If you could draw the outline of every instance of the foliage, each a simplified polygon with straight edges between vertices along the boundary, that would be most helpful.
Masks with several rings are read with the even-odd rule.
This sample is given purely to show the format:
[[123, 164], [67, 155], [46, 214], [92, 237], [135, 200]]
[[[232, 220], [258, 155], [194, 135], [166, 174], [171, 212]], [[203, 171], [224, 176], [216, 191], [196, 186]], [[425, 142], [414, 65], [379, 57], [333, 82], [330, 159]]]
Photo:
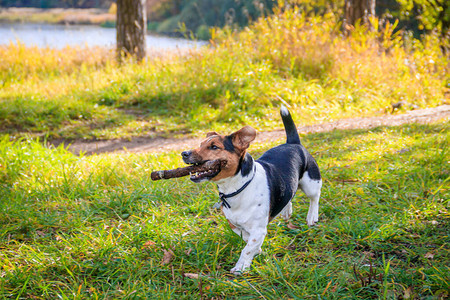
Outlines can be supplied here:
[[421, 30], [438, 30], [446, 32], [449, 28], [450, 20], [450, 7], [448, 1], [442, 0], [436, 0], [432, 1], [424, 0], [397, 0], [400, 5], [400, 19], [404, 20], [416, 18], [420, 21], [418, 27]]
[[[237, 259], [244, 243], [232, 232], [223, 216], [210, 207], [217, 201], [217, 194], [211, 184], [194, 185], [186, 178], [162, 182], [150, 182], [149, 175], [151, 170], [176, 167], [182, 163], [178, 153], [152, 154], [110, 154], [76, 157], [62, 148], [50, 149], [34, 141], [11, 142], [6, 136], [0, 140], [0, 259], [0, 298], [128, 298], [189, 299], [193, 297], [216, 298], [314, 299], [318, 298], [337, 299], [444, 299], [448, 297], [449, 265], [448, 233], [450, 229], [448, 152], [449, 132], [448, 122], [431, 125], [411, 125], [400, 127], [342, 131], [313, 134], [302, 137], [302, 141], [318, 160], [324, 180], [322, 193], [319, 225], [311, 228], [306, 227], [307, 199], [300, 191], [294, 200], [294, 212], [290, 225], [277, 219], [270, 224], [268, 236], [249, 273], [239, 277], [230, 276], [229, 270]], [[254, 144], [249, 152], [256, 157], [274, 144]]]
[[[307, 12], [322, 15], [328, 12], [334, 13], [342, 21], [344, 0], [312, 0], [262, 1], [245, 0], [241, 1], [227, 0], [216, 1], [204, 0], [165, 0], [163, 5], [157, 6], [156, 12], [150, 14], [149, 19], [161, 22], [160, 28], [156, 29], [160, 32], [176, 32], [182, 23], [190, 31], [196, 33], [199, 26], [216, 27], [232, 26], [242, 28], [263, 15], [271, 15], [276, 7], [295, 6]], [[399, 0], [395, 1], [385, 0], [378, 0], [376, 6], [376, 14], [378, 18], [393, 23], [400, 21], [398, 29], [410, 32], [418, 39], [424, 32], [437, 31], [444, 35], [449, 30], [450, 22], [450, 8], [447, 1], [443, 0], [428, 1], [424, 0]]]
[[184, 24], [189, 31], [196, 33], [201, 26], [206, 27], [221, 27], [233, 25], [242, 27], [248, 25], [251, 20], [255, 20], [259, 17], [271, 13], [276, 1], [272, 0], [244, 0], [240, 1], [228, 0], [187, 0], [183, 1], [165, 1], [166, 5], [162, 7], [167, 10], [175, 6], [179, 6], [176, 13], [165, 19], [157, 29], [158, 32], [174, 32], [178, 30], [181, 24]]
[[[296, 6], [308, 12], [321, 15], [332, 11], [342, 22], [344, 0], [238, 0], [147, 0], [147, 11], [150, 30], [165, 33], [176, 34], [182, 25], [198, 37], [209, 38], [205, 28], [230, 26], [238, 28], [243, 28], [260, 17], [272, 14], [275, 7], [279, 6]], [[421, 34], [432, 31], [439, 31], [443, 37], [448, 32], [450, 24], [450, 8], [446, 0], [398, 0], [394, 1], [388, 0], [377, 0], [376, 13], [379, 19], [388, 20], [392, 23], [399, 21], [398, 29], [413, 33], [416, 38], [420, 38]], [[116, 11], [115, 3], [110, 0], [89, 1], [85, 0], [66, 0], [62, 1], [48, 0], [0, 0], [0, 7], [75, 8], [100, 8], [104, 10], [109, 9], [109, 14], [115, 15]], [[104, 24], [104, 26], [114, 26], [114, 19], [110, 17], [105, 21], [97, 20], [96, 13], [90, 12], [92, 19], [84, 13], [84, 19], [74, 18], [72, 14], [81, 14], [72, 10], [66, 19], [63, 11], [53, 12], [43, 11], [23, 16], [18, 12], [0, 15], [1, 21], [52, 22], [78, 22], [96, 24]]]

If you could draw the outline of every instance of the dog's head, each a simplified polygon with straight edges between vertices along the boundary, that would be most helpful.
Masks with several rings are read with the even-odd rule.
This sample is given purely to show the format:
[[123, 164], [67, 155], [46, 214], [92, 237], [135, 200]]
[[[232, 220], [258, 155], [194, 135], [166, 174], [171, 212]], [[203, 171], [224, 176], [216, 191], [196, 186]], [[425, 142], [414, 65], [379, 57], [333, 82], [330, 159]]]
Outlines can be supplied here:
[[184, 162], [188, 164], [201, 165], [208, 161], [217, 160], [225, 161], [227, 163], [218, 170], [202, 172], [191, 175], [190, 179], [194, 182], [200, 182], [208, 180], [216, 181], [222, 179], [233, 176], [239, 171], [240, 162], [245, 155], [247, 149], [256, 136], [256, 130], [250, 126], [246, 126], [241, 129], [227, 136], [221, 135], [215, 132], [209, 132], [198, 148], [191, 150], [182, 152], [181, 154]]

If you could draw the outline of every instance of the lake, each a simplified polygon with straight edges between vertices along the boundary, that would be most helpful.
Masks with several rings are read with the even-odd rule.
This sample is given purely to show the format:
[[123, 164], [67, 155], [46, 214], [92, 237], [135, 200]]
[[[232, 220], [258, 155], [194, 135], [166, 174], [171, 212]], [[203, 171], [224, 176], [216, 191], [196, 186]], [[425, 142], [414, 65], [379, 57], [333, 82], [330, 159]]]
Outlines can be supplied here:
[[[66, 46], [98, 46], [115, 47], [116, 41], [116, 32], [115, 28], [105, 28], [97, 26], [85, 25], [73, 25], [41, 24], [15, 23], [13, 24], [0, 24], [0, 45], [5, 44], [19, 40], [24, 44], [28, 46], [34, 46], [54, 48], [62, 48]], [[170, 50], [195, 48], [208, 43], [201, 41], [192, 41], [184, 39], [164, 37], [160, 36], [148, 35], [146, 39], [148, 48], [160, 51], [166, 49]]]

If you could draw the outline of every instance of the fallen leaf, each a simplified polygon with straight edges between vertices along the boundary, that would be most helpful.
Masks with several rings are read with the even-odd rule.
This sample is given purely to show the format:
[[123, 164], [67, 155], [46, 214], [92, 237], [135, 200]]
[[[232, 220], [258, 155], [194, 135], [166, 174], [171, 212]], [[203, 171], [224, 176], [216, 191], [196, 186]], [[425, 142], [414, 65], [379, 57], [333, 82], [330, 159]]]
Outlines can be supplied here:
[[375, 254], [369, 251], [364, 251], [363, 254], [369, 257], [374, 258], [375, 258]]
[[430, 252], [427, 252], [424, 257], [426, 258], [433, 259], [434, 258], [434, 254]]
[[36, 234], [41, 237], [45, 236], [45, 232], [40, 230], [36, 230]]
[[174, 254], [172, 250], [170, 249], [168, 250], [163, 250], [164, 252], [163, 260], [162, 261], [162, 265], [163, 265], [167, 264], [171, 262], [174, 256]]
[[149, 248], [153, 248], [151, 247], [155, 246], [156, 243], [150, 240], [146, 242], [145, 242], [143, 246], [142, 245], [142, 249]]
[[197, 279], [199, 278], [199, 274], [193, 273], [184, 273], [184, 276], [192, 279]]
[[295, 225], [290, 222], [287, 224], [287, 227], [290, 229], [299, 229], [299, 227]]
[[411, 286], [407, 288], [404, 293], [403, 298], [404, 299], [410, 299], [413, 293], [413, 287]]

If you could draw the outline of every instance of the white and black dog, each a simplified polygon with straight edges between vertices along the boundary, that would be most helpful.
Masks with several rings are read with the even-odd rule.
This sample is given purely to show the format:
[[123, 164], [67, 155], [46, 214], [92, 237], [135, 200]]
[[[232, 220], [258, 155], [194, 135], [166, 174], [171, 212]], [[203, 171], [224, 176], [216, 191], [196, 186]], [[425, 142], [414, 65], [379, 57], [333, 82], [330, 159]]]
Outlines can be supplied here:
[[322, 183], [320, 172], [317, 163], [301, 143], [296, 127], [287, 108], [281, 106], [281, 114], [287, 137], [286, 143], [270, 149], [255, 161], [246, 151], [250, 144], [256, 138], [256, 130], [248, 125], [226, 137], [215, 132], [208, 133], [206, 138], [197, 149], [182, 152], [183, 161], [188, 164], [202, 164], [208, 161], [219, 159], [227, 163], [219, 170], [191, 174], [190, 180], [197, 183], [208, 180], [215, 182], [218, 187], [222, 210], [233, 231], [242, 237], [247, 244], [242, 251], [239, 259], [234, 268], [230, 269], [232, 273], [241, 273], [250, 266], [254, 256], [261, 252], [261, 246], [267, 233], [267, 224], [279, 214], [286, 220], [292, 215], [292, 200], [299, 187], [310, 199], [310, 205], [306, 220], [308, 225], [312, 226], [318, 221], [319, 201]]

